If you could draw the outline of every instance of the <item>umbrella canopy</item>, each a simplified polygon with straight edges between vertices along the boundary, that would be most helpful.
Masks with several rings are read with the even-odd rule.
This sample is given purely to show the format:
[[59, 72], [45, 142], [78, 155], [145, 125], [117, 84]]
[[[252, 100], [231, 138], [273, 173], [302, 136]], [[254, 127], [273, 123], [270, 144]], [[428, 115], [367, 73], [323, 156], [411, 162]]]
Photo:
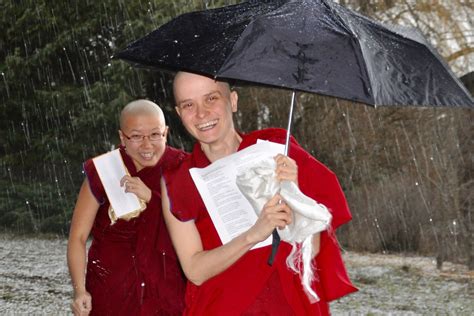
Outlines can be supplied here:
[[278, 0], [274, 1], [251, 1], [236, 5], [184, 14], [174, 19], [142, 38], [134, 42], [114, 56], [139, 65], [166, 70], [184, 70], [223, 79], [231, 79], [327, 95], [377, 106], [461, 106], [474, 107], [474, 100], [438, 54], [416, 30], [382, 25], [328, 0]]

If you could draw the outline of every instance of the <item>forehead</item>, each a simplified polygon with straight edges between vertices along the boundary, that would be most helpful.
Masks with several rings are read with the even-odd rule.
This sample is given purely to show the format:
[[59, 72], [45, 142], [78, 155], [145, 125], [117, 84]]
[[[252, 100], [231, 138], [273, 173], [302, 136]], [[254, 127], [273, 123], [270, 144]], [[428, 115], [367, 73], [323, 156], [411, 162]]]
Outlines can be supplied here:
[[145, 129], [164, 128], [165, 124], [163, 120], [160, 116], [155, 113], [148, 113], [142, 112], [144, 113], [130, 113], [125, 115], [123, 123], [125, 129], [130, 130], [136, 129], [138, 130]]
[[218, 82], [212, 79], [207, 77], [189, 73], [179, 73], [175, 78], [173, 86], [175, 98], [177, 102], [187, 99], [192, 99], [197, 98], [215, 91], [222, 92], [220, 93], [225, 94], [230, 91], [227, 84], [222, 82]]

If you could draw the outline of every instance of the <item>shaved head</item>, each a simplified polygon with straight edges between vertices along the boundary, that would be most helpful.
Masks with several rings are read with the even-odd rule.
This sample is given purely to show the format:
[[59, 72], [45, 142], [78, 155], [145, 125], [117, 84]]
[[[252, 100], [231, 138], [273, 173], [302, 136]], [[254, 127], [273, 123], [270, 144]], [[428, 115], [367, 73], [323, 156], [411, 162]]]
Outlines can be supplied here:
[[176, 97], [176, 89], [178, 84], [181, 84], [182, 78], [185, 77], [195, 78], [197, 80], [200, 78], [204, 77], [214, 81], [220, 85], [224, 87], [224, 92], [228, 95], [231, 93], [231, 89], [229, 83], [225, 81], [214, 79], [210, 77], [200, 75], [183, 71], [178, 71], [174, 77], [173, 82], [173, 92]]
[[144, 99], [140, 99], [131, 102], [126, 105], [121, 112], [120, 119], [120, 128], [123, 129], [127, 117], [134, 116], [144, 115], [151, 116], [156, 116], [164, 127], [166, 125], [165, 118], [163, 112], [159, 106], [153, 102]]

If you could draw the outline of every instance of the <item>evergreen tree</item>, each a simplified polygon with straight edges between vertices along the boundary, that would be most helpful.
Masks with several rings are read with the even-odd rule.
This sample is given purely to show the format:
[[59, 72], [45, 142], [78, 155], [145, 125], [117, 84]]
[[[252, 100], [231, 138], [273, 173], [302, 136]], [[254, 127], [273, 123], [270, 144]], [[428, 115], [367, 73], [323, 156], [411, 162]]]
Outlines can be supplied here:
[[5, 189], [0, 194], [0, 224], [5, 228], [28, 232], [67, 231], [68, 223], [80, 183], [83, 179], [82, 162], [95, 155], [109, 150], [118, 143], [118, 115], [121, 108], [131, 99], [149, 96], [145, 88], [156, 86], [150, 73], [137, 70], [125, 63], [111, 58], [116, 51], [185, 10], [190, 10], [196, 7], [194, 2], [157, 0], [153, 1], [69, 1], [28, 0], [24, 1], [2, 1], [2, 13], [0, 20], [0, 70], [1, 74], [0, 85], [0, 136], [3, 141], [0, 150], [0, 182]]

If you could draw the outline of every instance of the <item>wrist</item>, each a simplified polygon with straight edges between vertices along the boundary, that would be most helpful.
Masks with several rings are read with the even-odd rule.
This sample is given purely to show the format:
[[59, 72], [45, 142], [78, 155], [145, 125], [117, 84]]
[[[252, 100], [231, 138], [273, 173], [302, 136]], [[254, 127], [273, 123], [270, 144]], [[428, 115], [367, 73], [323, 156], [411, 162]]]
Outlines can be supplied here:
[[243, 239], [244, 244], [250, 248], [257, 244], [259, 242], [256, 237], [254, 233], [253, 235], [252, 229], [250, 229], [241, 235]]
[[80, 294], [81, 293], [86, 292], [86, 289], [84, 285], [73, 285], [73, 289], [74, 295]]
[[151, 201], [152, 197], [152, 192], [149, 188], [147, 192], [146, 200], [145, 200], [147, 204]]

